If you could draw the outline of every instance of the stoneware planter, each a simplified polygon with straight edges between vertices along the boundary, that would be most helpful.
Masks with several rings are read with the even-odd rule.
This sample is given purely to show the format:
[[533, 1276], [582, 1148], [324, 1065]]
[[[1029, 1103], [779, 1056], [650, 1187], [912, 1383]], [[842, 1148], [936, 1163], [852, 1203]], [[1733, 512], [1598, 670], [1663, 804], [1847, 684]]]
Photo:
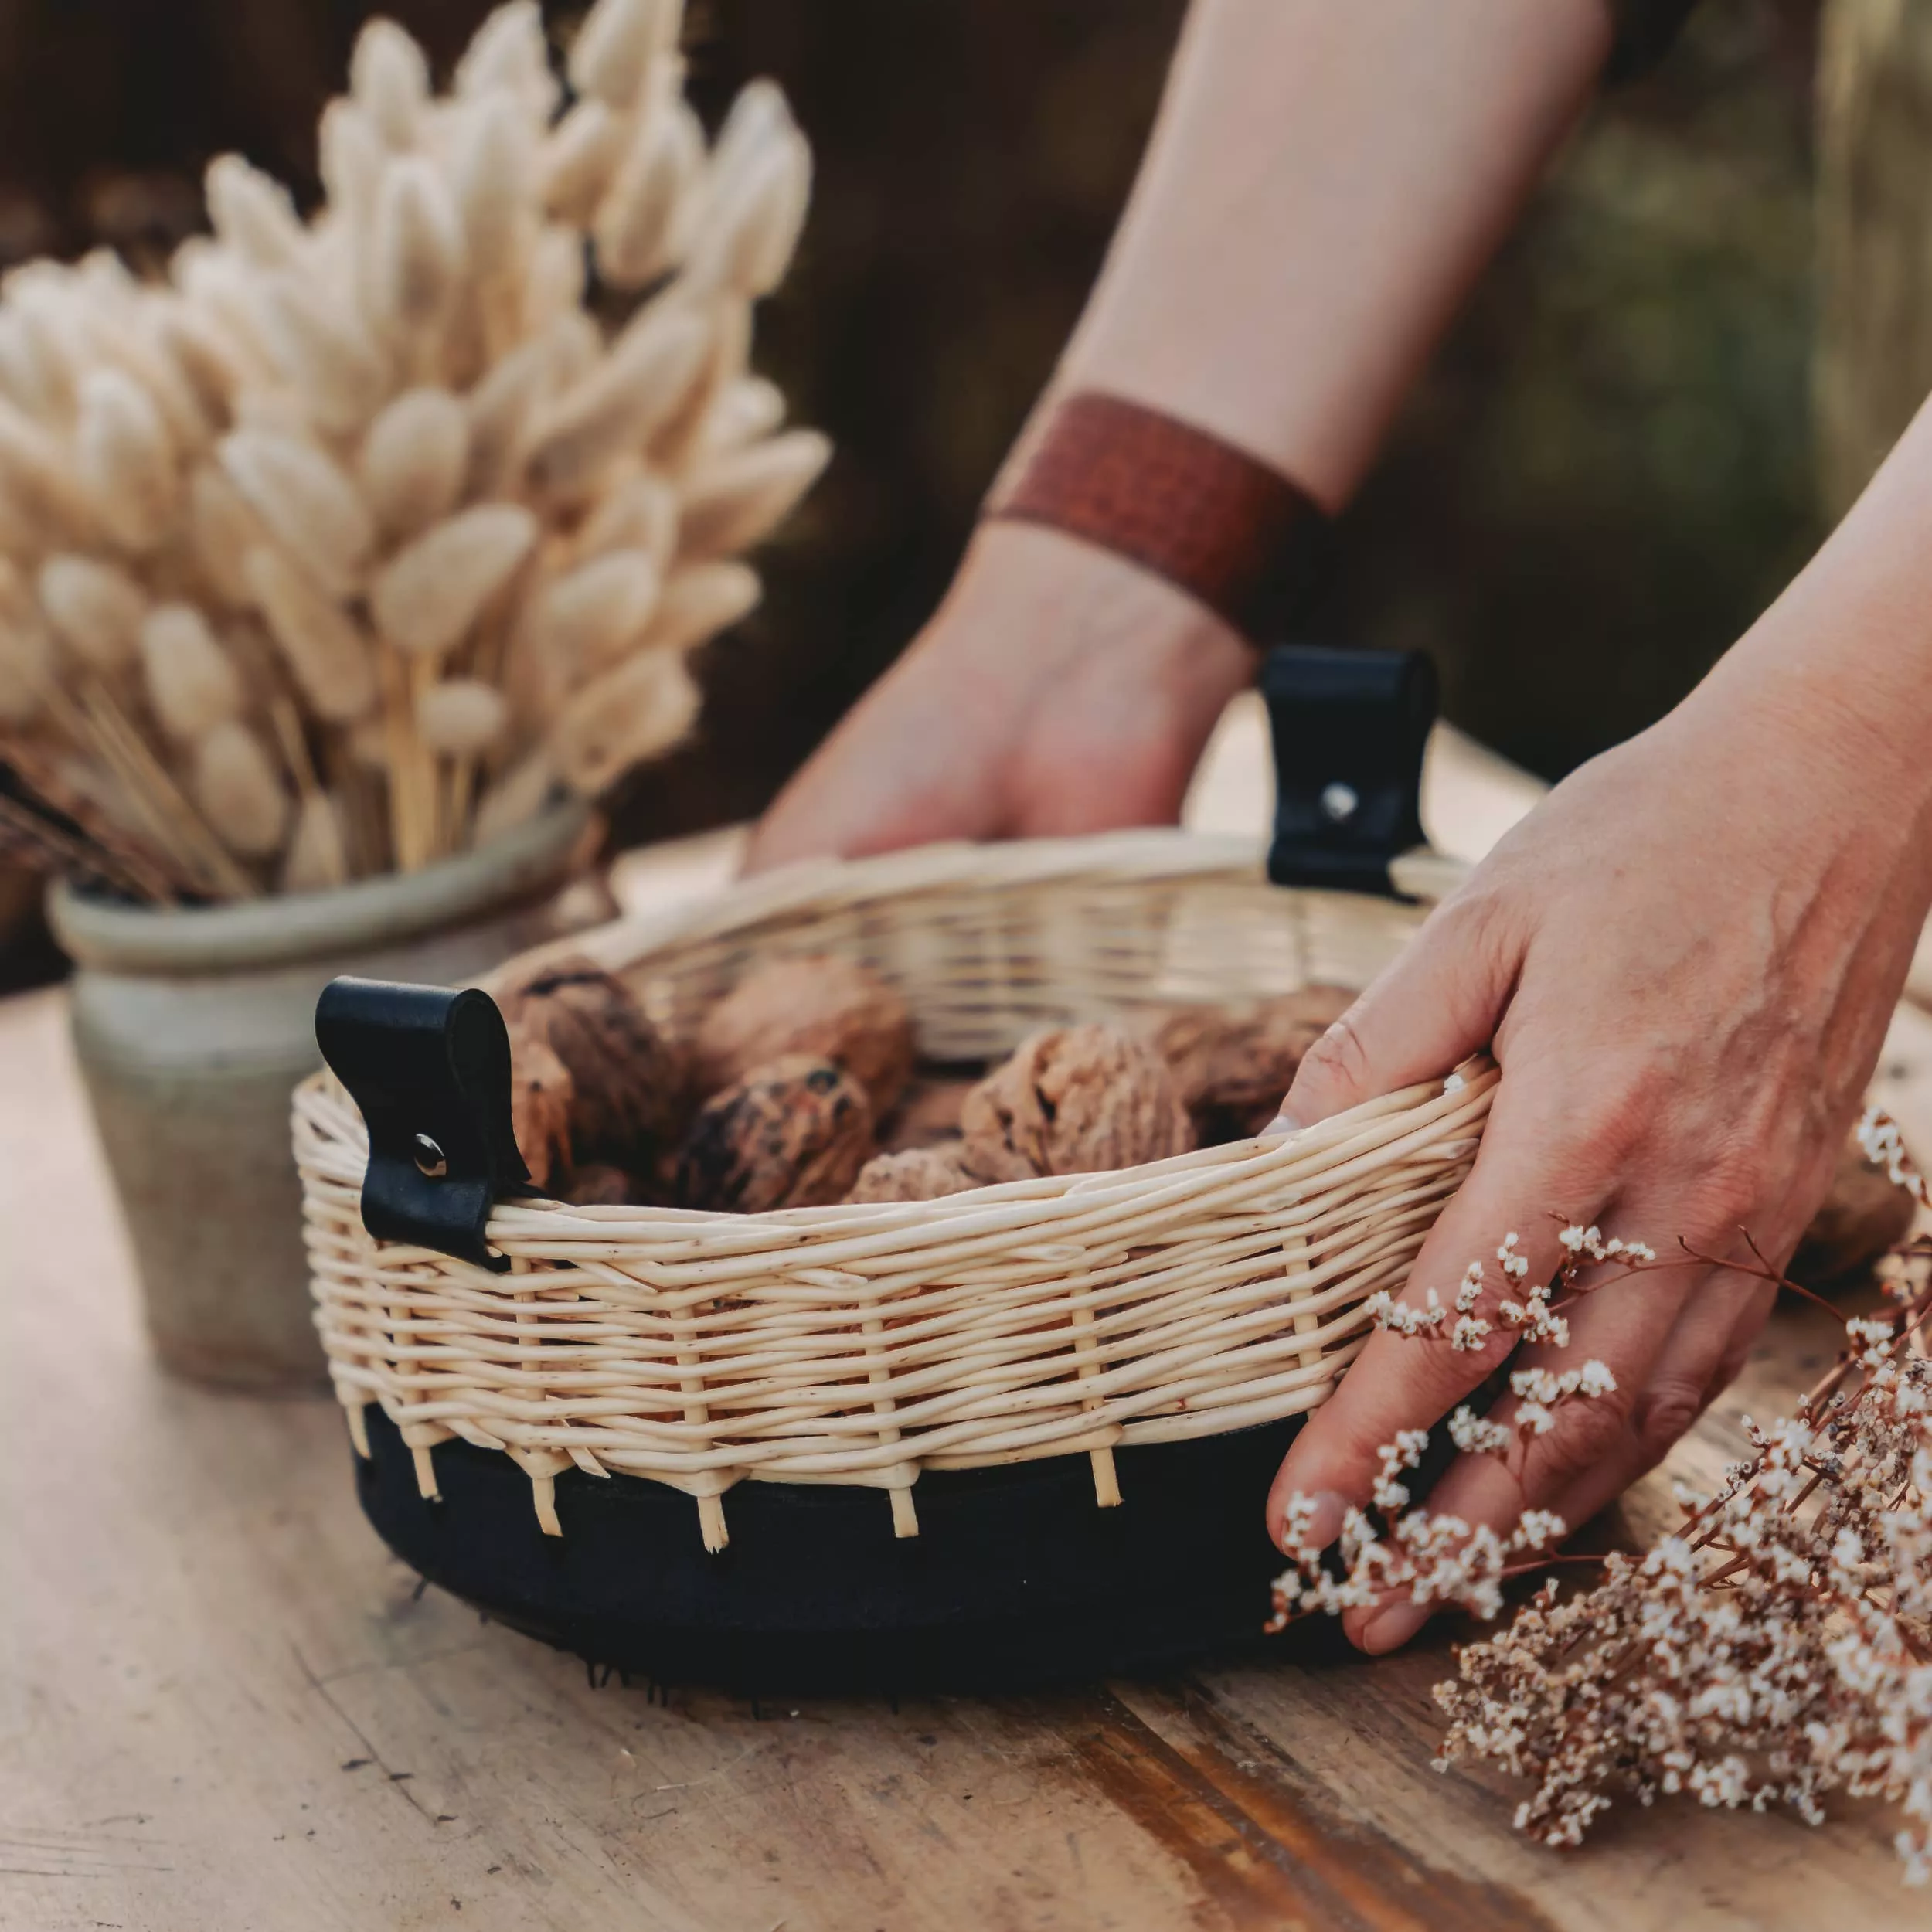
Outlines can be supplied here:
[[585, 859], [590, 818], [580, 803], [560, 804], [486, 847], [407, 876], [383, 876], [335, 890], [202, 909], [158, 910], [94, 897], [57, 884], [49, 901], [51, 926], [77, 968], [72, 1007], [73, 1036], [103, 1146], [119, 1192], [141, 1281], [148, 1324], [161, 1359], [175, 1371], [208, 1381], [260, 1389], [321, 1385], [325, 1365], [311, 1317], [300, 1189], [289, 1148], [291, 1089], [321, 1064], [312, 1022], [319, 992], [337, 974], [458, 985], [533, 942], [602, 916], [590, 893], [578, 919], [560, 896]]

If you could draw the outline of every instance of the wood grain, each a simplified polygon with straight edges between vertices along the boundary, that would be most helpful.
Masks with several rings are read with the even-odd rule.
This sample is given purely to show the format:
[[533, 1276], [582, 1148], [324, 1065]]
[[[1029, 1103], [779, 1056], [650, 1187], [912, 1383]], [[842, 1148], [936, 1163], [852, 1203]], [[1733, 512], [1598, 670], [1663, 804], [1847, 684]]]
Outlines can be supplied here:
[[[1923, 1900], [1900, 1888], [1883, 1815], [1837, 1804], [1829, 1829], [1675, 1804], [1618, 1810], [1582, 1854], [1548, 1852], [1511, 1832], [1512, 1794], [1483, 1777], [1430, 1768], [1438, 1726], [1428, 1689], [1448, 1668], [1444, 1638], [1371, 1665], [1311, 1630], [1163, 1684], [1114, 1684], [1029, 1699], [743, 1704], [700, 1691], [590, 1685], [581, 1665], [481, 1621], [389, 1558], [355, 1511], [342, 1420], [332, 1403], [217, 1396], [168, 1380], [151, 1366], [140, 1330], [128, 1261], [66, 1043], [63, 998], [46, 992], [0, 1003], [0, 1924], [8, 1932], [233, 1932], [442, 1927], [566, 1932], [1249, 1932], [1249, 1928], [1624, 1928], [1923, 1925]], [[1829, 1318], [1781, 1310], [1744, 1377], [1672, 1460], [1694, 1481], [1735, 1451], [1740, 1413], [1771, 1413], [1834, 1352]], [[1908, 1130], [1932, 1146], [1932, 1019], [1904, 1011], [1888, 1043], [1882, 1087]], [[1624, 1528], [1648, 1532], [1672, 1512], [1662, 1478], [1626, 1502]]]

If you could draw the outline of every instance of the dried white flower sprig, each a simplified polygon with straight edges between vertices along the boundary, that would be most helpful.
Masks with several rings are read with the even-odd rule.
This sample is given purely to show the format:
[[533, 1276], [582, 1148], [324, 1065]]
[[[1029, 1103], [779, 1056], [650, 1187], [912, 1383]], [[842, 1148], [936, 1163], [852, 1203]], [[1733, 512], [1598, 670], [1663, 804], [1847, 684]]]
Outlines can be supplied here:
[[[1459, 1676], [1435, 1691], [1450, 1720], [1438, 1764], [1485, 1758], [1532, 1785], [1515, 1823], [1550, 1845], [1574, 1846], [1620, 1788], [1648, 1805], [1659, 1795], [1688, 1791], [1711, 1807], [1790, 1805], [1810, 1823], [1824, 1821], [1821, 1799], [1835, 1790], [1893, 1803], [1904, 1819], [1895, 1840], [1909, 1883], [1932, 1881], [1932, 1238], [1900, 1250], [1888, 1272], [1891, 1313], [1846, 1323], [1847, 1348], [1791, 1417], [1763, 1428], [1746, 1421], [1751, 1451], [1709, 1499], [1681, 1493], [1685, 1521], [1645, 1556], [1570, 1559], [1603, 1564], [1601, 1580], [1566, 1600], [1548, 1580], [1502, 1634], [1459, 1650]], [[1410, 1431], [1386, 1448], [1372, 1509], [1351, 1512], [1341, 1533], [1339, 1576], [1305, 1548], [1314, 1505], [1291, 1498], [1284, 1539], [1293, 1564], [1277, 1584], [1274, 1629], [1299, 1614], [1371, 1605], [1396, 1596], [1496, 1617], [1508, 1579], [1545, 1567], [1566, 1526], [1546, 1512], [1526, 1512], [1508, 1534], [1413, 1509], [1400, 1475], [1419, 1464], [1427, 1438]], [[1461, 1409], [1448, 1425], [1458, 1448], [1508, 1459], [1566, 1403], [1609, 1392], [1608, 1372], [1591, 1362], [1577, 1371], [1521, 1371], [1511, 1379], [1519, 1403], [1507, 1427]], [[1609, 1278], [1711, 1259], [1660, 1261], [1648, 1247], [1577, 1226], [1563, 1230], [1566, 1258], [1549, 1289], [1532, 1291], [1506, 1323], [1563, 1347], [1552, 1303], [1582, 1291], [1585, 1265], [1609, 1264]], [[1866, 1152], [1923, 1204], [1929, 1192], [1893, 1123], [1874, 1108], [1859, 1128]], [[1442, 1341], [1447, 1314], [1426, 1299], [1422, 1311], [1386, 1307], [1379, 1318], [1392, 1332]], [[1474, 1315], [1485, 1270], [1475, 1264], [1457, 1297], [1459, 1313]], [[1769, 1265], [1747, 1239], [1750, 1272], [1805, 1294]], [[1519, 1279], [1512, 1236], [1498, 1253], [1507, 1280]]]
[[[758, 577], [737, 558], [785, 516], [827, 461], [823, 436], [783, 426], [783, 397], [748, 368], [752, 307], [786, 272], [810, 194], [810, 153], [775, 87], [752, 83], [709, 143], [683, 95], [680, 0], [597, 0], [570, 49], [568, 97], [554, 79], [536, 0], [513, 0], [488, 17], [440, 94], [414, 41], [387, 20], [369, 24], [319, 132], [325, 202], [304, 221], [281, 187], [235, 155], [216, 161], [206, 184], [214, 234], [182, 247], [164, 284], [139, 284], [109, 254], [16, 270], [0, 287], [0, 752], [53, 806], [114, 825], [182, 893], [219, 898], [421, 866], [527, 818], [560, 787], [590, 797], [687, 733], [699, 706], [689, 654], [757, 602]], [[587, 267], [604, 287], [642, 298], [608, 335], [586, 310]]]

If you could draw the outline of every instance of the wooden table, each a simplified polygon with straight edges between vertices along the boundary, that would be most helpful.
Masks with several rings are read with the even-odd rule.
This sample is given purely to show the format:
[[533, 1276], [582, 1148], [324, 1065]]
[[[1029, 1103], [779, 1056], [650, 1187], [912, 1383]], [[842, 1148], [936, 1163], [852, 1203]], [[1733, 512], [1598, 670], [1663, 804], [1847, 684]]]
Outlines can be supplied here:
[[[1621, 1808], [1581, 1855], [1542, 1851], [1511, 1832], [1509, 1793], [1478, 1777], [1430, 1768], [1437, 1726], [1428, 1687], [1448, 1672], [1444, 1639], [1372, 1665], [1304, 1638], [1162, 1683], [1114, 1683], [1012, 1700], [744, 1705], [706, 1692], [592, 1687], [581, 1665], [479, 1619], [390, 1559], [356, 1512], [342, 1416], [332, 1401], [243, 1400], [175, 1383], [155, 1371], [142, 1344], [126, 1250], [66, 1045], [63, 998], [56, 992], [0, 1002], [0, 1923], [9, 1932], [277, 1932], [434, 1927], [569, 1932], [924, 1932], [925, 1928], [1237, 1928], [1924, 1926], [1932, 1907], [1900, 1887], [1883, 1815], [1843, 1805], [1823, 1832], [1783, 1818]], [[1735, 1451], [1740, 1413], [1773, 1413], [1835, 1349], [1830, 1321], [1781, 1311], [1745, 1377], [1672, 1462], [1695, 1481]], [[1531, 793], [1451, 742], [1437, 763], [1437, 838], [1478, 844]], [[1894, 1031], [1883, 1086], [1906, 1125], [1932, 1145], [1932, 1023], [1908, 1012]], [[1196, 818], [1217, 824], [1253, 811], [1259, 795], [1251, 717], [1196, 792]], [[730, 861], [716, 840], [625, 872], [630, 896], [700, 885]], [[1655, 1480], [1625, 1505], [1640, 1531], [1668, 1507]]]

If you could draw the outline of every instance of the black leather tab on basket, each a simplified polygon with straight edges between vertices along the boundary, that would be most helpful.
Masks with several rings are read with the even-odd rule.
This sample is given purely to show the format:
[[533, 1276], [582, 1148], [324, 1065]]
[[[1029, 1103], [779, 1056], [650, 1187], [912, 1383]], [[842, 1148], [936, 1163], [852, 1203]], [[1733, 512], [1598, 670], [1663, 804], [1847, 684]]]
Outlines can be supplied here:
[[1437, 679], [1425, 655], [1285, 645], [1270, 652], [1263, 664], [1260, 685], [1270, 713], [1277, 784], [1277, 811], [1268, 875], [1276, 883], [1374, 893], [1399, 897], [1388, 872], [1390, 860], [1423, 841], [1419, 808], [1423, 756], [1437, 709]]
[[494, 999], [478, 988], [461, 991], [341, 977], [325, 987], [317, 1006], [315, 1034], [324, 1058], [359, 1106], [368, 1128], [370, 1151], [360, 1202], [363, 1225], [373, 1238], [422, 1247], [502, 1273], [511, 1263], [488, 1249], [484, 1235], [493, 1200], [498, 1194], [530, 1192], [530, 1176], [515, 1141], [510, 1106], [512, 1060], [507, 1028]]

